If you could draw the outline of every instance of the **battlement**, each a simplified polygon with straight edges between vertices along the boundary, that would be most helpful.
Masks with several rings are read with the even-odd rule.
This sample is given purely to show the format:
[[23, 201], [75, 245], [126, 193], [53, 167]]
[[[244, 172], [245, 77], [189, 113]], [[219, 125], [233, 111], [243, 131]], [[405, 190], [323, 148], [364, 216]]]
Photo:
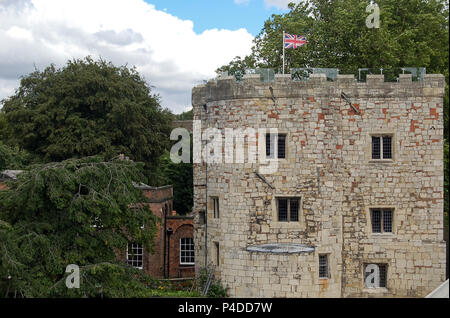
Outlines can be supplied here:
[[445, 93], [445, 77], [441, 74], [425, 74], [422, 81], [412, 81], [412, 74], [400, 74], [397, 82], [385, 82], [384, 74], [376, 75], [367, 75], [365, 82], [357, 81], [354, 75], [338, 74], [334, 81], [329, 81], [325, 74], [312, 74], [304, 81], [293, 81], [291, 74], [275, 74], [273, 82], [262, 82], [260, 74], [245, 74], [239, 82], [234, 76], [224, 76], [213, 79], [204, 84], [194, 87], [192, 91], [192, 103], [194, 107], [204, 105], [205, 103], [223, 100], [259, 98], [303, 98], [308, 96], [339, 97], [343, 89], [348, 94], [359, 98], [372, 97], [443, 97]]

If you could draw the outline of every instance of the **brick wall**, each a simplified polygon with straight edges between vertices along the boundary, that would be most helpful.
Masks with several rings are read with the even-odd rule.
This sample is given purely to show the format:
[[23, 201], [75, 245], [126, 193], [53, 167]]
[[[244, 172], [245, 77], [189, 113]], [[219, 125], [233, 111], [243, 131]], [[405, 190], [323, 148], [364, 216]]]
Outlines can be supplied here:
[[[160, 218], [161, 222], [158, 227], [155, 239], [154, 254], [144, 249], [143, 256], [143, 269], [151, 276], [157, 278], [164, 278], [166, 275], [172, 278], [177, 277], [194, 277], [194, 266], [180, 266], [180, 252], [179, 239], [182, 237], [193, 237], [193, 217], [176, 215], [176, 211], [172, 211], [173, 203], [173, 190], [172, 186], [157, 187], [144, 186], [140, 186], [140, 188], [148, 199], [149, 203], [146, 203], [154, 214]], [[170, 238], [170, 250], [169, 247], [169, 241], [166, 235], [166, 244], [164, 241], [165, 234], [164, 217], [165, 210], [167, 214], [167, 223], [166, 228], [172, 228], [173, 233]], [[119, 257], [122, 261], [126, 261], [126, 251], [121, 251]], [[167, 272], [170, 265], [170, 276]], [[170, 261], [167, 257], [170, 252]], [[164, 261], [165, 254], [166, 255], [166, 264]]]
[[193, 238], [193, 217], [187, 216], [172, 216], [167, 218], [167, 228], [171, 228], [173, 230], [173, 234], [170, 237], [170, 258], [169, 262], [170, 268], [170, 278], [179, 277], [195, 277], [195, 270], [194, 265], [180, 265], [180, 242], [181, 238]]

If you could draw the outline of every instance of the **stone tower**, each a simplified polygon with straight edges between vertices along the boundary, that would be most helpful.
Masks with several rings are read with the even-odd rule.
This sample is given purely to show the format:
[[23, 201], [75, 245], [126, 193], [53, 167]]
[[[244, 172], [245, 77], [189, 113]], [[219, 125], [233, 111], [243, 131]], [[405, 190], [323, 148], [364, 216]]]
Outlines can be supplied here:
[[[225, 128], [244, 129], [277, 128], [278, 135], [259, 135], [256, 144], [266, 149], [263, 155], [279, 157], [277, 172], [261, 175], [258, 162], [230, 163], [194, 163], [194, 232], [197, 269], [211, 263], [215, 265], [215, 271], [232, 297], [423, 297], [445, 280], [445, 243], [443, 239], [443, 103], [445, 84], [444, 75], [429, 74], [416, 83], [410, 75], [400, 75], [398, 82], [384, 82], [384, 75], [368, 75], [365, 83], [357, 82], [353, 75], [338, 75], [334, 81], [328, 81], [324, 74], [312, 74], [307, 81], [293, 81], [290, 75], [275, 75], [273, 82], [263, 82], [258, 75], [247, 75], [239, 82], [233, 77], [222, 77], [193, 88], [194, 123], [201, 123], [201, 131], [214, 127], [224, 132]], [[248, 139], [244, 145], [247, 150], [254, 142]], [[271, 147], [276, 150], [274, 154], [267, 151]]]

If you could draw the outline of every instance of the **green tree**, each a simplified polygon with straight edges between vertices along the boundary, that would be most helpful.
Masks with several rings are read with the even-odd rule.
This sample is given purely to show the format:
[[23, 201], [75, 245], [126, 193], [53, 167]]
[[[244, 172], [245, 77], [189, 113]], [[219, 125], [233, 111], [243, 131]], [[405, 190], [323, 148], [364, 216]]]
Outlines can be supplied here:
[[193, 109], [190, 110], [177, 115], [175, 115], [175, 119], [178, 120], [193, 120]]
[[[173, 186], [174, 197], [173, 200], [173, 209], [177, 211], [177, 214], [184, 215], [192, 211], [193, 201], [193, 168], [192, 163], [174, 163], [170, 158], [170, 154], [167, 150], [160, 158], [158, 171], [153, 180], [160, 186], [169, 184]], [[191, 155], [192, 153], [192, 147], [191, 149]]]
[[0, 140], [0, 171], [7, 169], [14, 169], [12, 170], [23, 169], [30, 161], [30, 155], [25, 151], [20, 149], [16, 146], [12, 147], [6, 145]]
[[[8, 188], [0, 192], [0, 269], [0, 296], [38, 297], [59, 296], [86, 296], [91, 297], [101, 295], [108, 297], [144, 296], [149, 291], [147, 287], [149, 278], [126, 265], [118, 262], [117, 251], [123, 251], [129, 241], [140, 243], [148, 250], [152, 250], [158, 220], [145, 204], [139, 204], [146, 200], [141, 191], [133, 186], [133, 182], [140, 183], [143, 179], [143, 165], [126, 160], [115, 160], [105, 161], [99, 156], [31, 166], [18, 176], [18, 180], [8, 182]], [[81, 289], [68, 290], [64, 285], [65, 269], [70, 263], [81, 267]]]
[[409, 66], [424, 66], [431, 72], [448, 73], [448, 1], [436, 0], [380, 0], [376, 1], [380, 9], [380, 28], [366, 28], [366, 19], [369, 14], [365, 10], [370, 1], [352, 0], [310, 0], [289, 5], [290, 11], [284, 14], [273, 15], [264, 23], [264, 27], [254, 40], [254, 44], [251, 55], [243, 58], [237, 57], [227, 65], [220, 67], [218, 71], [256, 66], [274, 68], [280, 71], [282, 67], [282, 32], [306, 35], [309, 43], [298, 49], [286, 49], [286, 57], [287, 71], [291, 67], [328, 67], [339, 68], [342, 73], [356, 72], [358, 68], [367, 67], [372, 68], [381, 67], [385, 68]]
[[173, 115], [166, 109], [161, 108], [158, 96], [151, 93], [150, 87], [135, 69], [124, 66], [116, 67], [112, 63], [101, 60], [95, 61], [88, 57], [84, 59], [68, 61], [66, 65], [58, 70], [53, 64], [42, 71], [37, 70], [21, 79], [20, 86], [14, 95], [3, 101], [4, 105], [1, 111], [4, 115], [7, 123], [5, 141], [11, 145], [17, 145], [35, 155], [43, 162], [59, 161], [71, 158], [80, 158], [100, 154], [110, 159], [121, 152], [133, 160], [146, 163], [146, 169], [152, 169], [156, 160], [167, 147]]

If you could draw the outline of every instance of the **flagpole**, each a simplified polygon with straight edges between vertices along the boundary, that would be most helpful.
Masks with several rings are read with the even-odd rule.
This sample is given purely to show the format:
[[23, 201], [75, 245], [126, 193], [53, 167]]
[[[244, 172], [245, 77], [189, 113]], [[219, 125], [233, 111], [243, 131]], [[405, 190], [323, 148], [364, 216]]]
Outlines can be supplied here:
[[283, 61], [282, 74], [286, 73], [285, 72], [285, 32], [283, 29], [283, 52], [282, 63]]

